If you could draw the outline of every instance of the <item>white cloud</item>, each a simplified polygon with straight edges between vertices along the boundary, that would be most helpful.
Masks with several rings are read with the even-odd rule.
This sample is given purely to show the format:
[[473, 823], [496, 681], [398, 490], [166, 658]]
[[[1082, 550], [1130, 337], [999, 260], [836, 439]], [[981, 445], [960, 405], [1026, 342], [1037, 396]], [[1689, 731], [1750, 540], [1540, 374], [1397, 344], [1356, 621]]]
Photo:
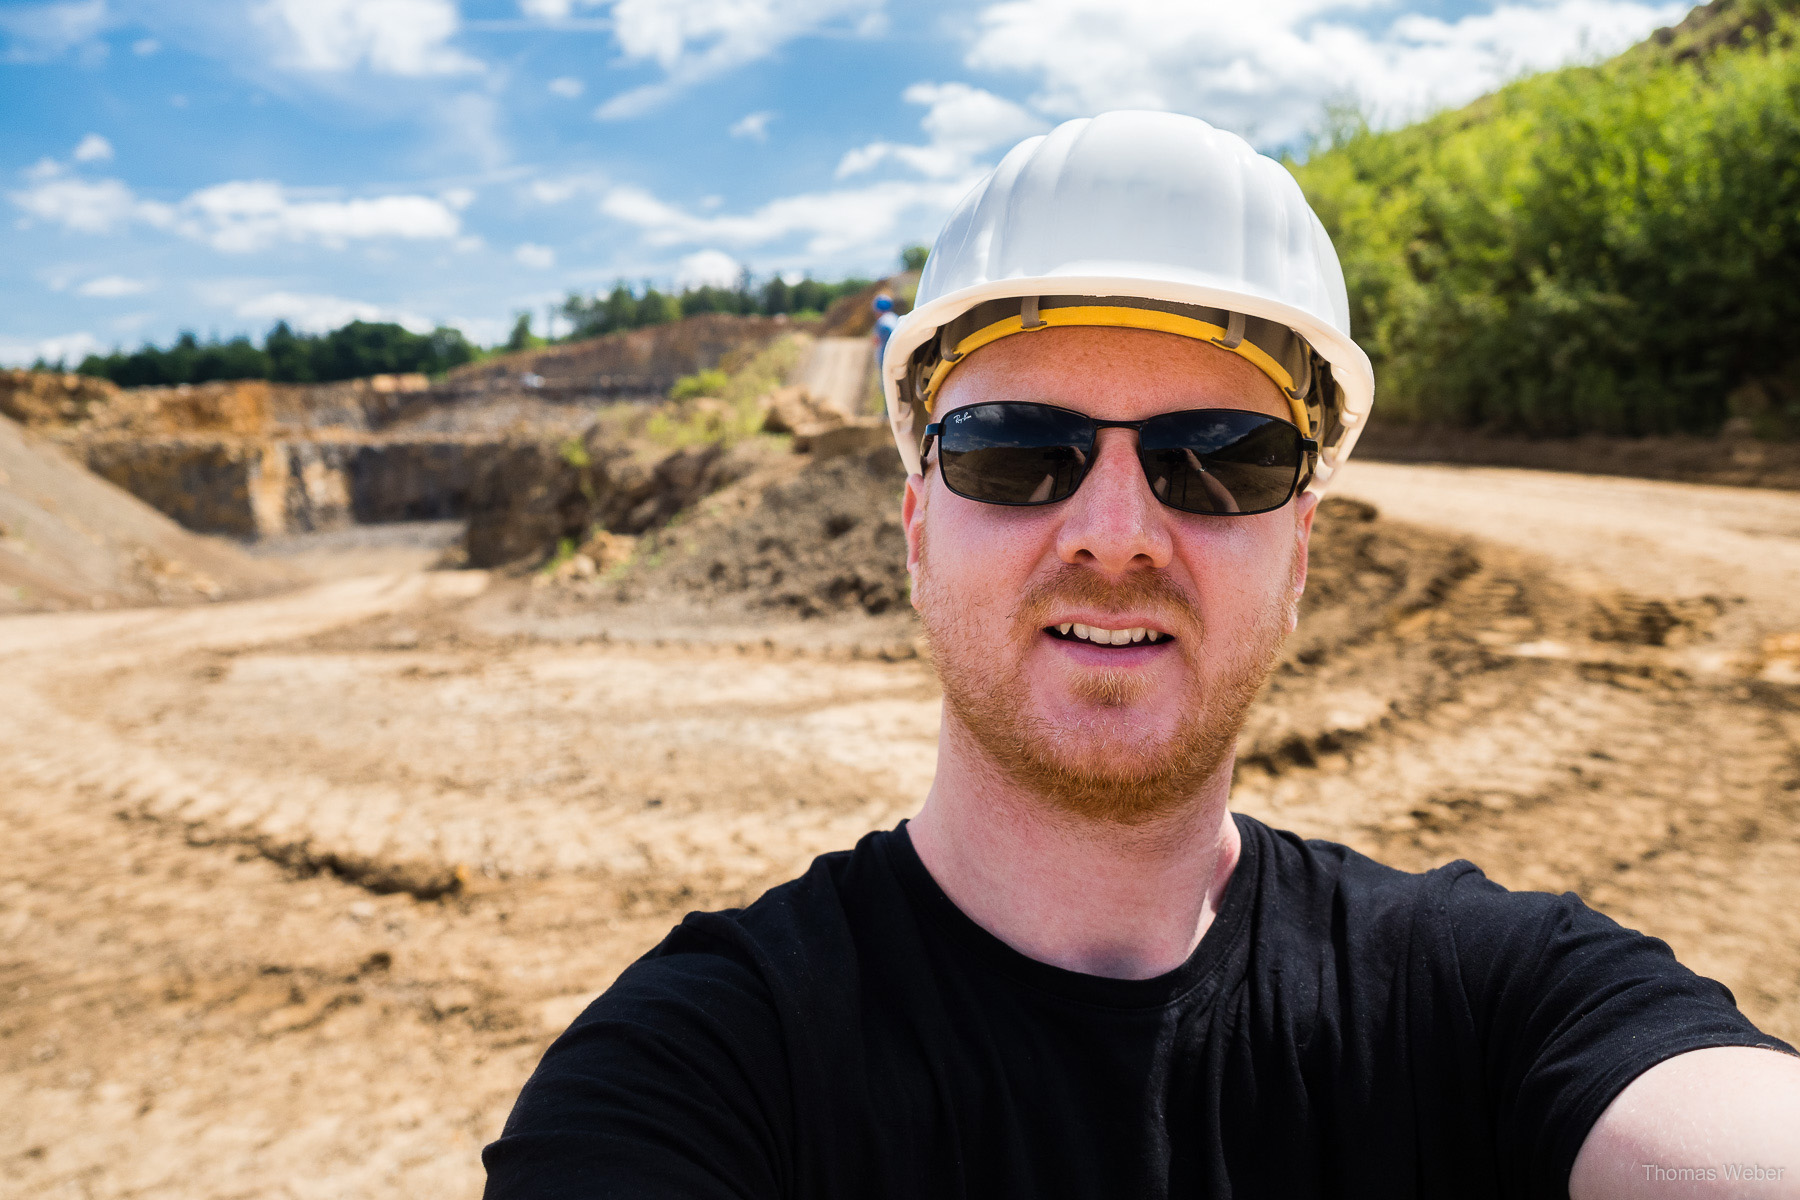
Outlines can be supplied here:
[[150, 286], [147, 282], [117, 275], [100, 276], [81, 285], [76, 289], [77, 295], [100, 298], [117, 298], [140, 294], [148, 290]]
[[71, 2], [17, 6], [0, 12], [0, 31], [6, 34], [7, 48], [0, 61], [17, 62], [40, 62], [55, 59], [72, 50], [80, 50], [89, 58], [105, 57], [106, 45], [95, 40], [110, 22], [105, 0], [80, 0]]
[[110, 142], [104, 137], [96, 133], [89, 133], [79, 143], [73, 151], [74, 161], [81, 162], [108, 161], [114, 157], [114, 149]]
[[474, 202], [478, 195], [472, 190], [466, 187], [452, 187], [441, 193], [439, 197], [448, 207], [459, 212], [465, 209]]
[[161, 49], [161, 45], [159, 41], [153, 38], [143, 38], [134, 42], [131, 46], [133, 53], [141, 57], [145, 57], [153, 55]]
[[717, 249], [706, 249], [686, 255], [678, 263], [675, 279], [677, 286], [686, 288], [704, 286], [727, 287], [734, 286], [740, 277], [744, 266], [730, 255]]
[[553, 79], [548, 82], [547, 87], [550, 92], [566, 99], [575, 99], [581, 96], [585, 90], [585, 86], [581, 80], [573, 77], [564, 76]]
[[1268, 4], [1202, 5], [1182, 0], [1003, 0], [979, 12], [966, 63], [976, 69], [1023, 72], [1039, 79], [1033, 106], [1066, 117], [1122, 108], [1149, 108], [1190, 112], [1273, 146], [1293, 141], [1317, 120], [1324, 100], [1353, 95], [1379, 120], [1396, 121], [1473, 98], [1516, 74], [1618, 50], [1687, 12], [1687, 3], [1647, 3], [1636, 0], [1555, 0], [1508, 3], [1449, 22], [1416, 15], [1403, 16], [1378, 35], [1330, 18], [1345, 9], [1374, 7], [1377, 0], [1279, 0]]
[[306, 71], [343, 72], [364, 66], [377, 73], [416, 77], [481, 70], [481, 63], [446, 44], [459, 31], [460, 19], [454, 0], [268, 0], [259, 10], [264, 22], [271, 27], [289, 65]]
[[734, 138], [746, 138], [760, 143], [766, 142], [768, 125], [777, 114], [769, 109], [747, 114], [729, 127], [728, 134]]
[[484, 346], [493, 346], [504, 342], [511, 331], [513, 321], [496, 317], [464, 317], [451, 317], [446, 324], [461, 331], [472, 343]]
[[1548, 5], [1504, 4], [1487, 13], [1470, 15], [1452, 23], [1412, 13], [1397, 19], [1373, 59], [1359, 64], [1364, 75], [1355, 85], [1395, 118], [1411, 117], [1444, 105], [1466, 102], [1519, 74], [1612, 55], [1637, 42], [1658, 27], [1678, 22], [1690, 9], [1689, 3], [1643, 3], [1626, 0], [1562, 0]]
[[903, 217], [921, 211], [934, 219], [946, 214], [974, 181], [969, 178], [951, 181], [900, 181], [859, 188], [802, 194], [776, 199], [748, 214], [696, 216], [666, 203], [639, 187], [616, 186], [604, 197], [600, 208], [606, 215], [644, 230], [647, 242], [659, 246], [709, 242], [762, 247], [795, 238], [803, 239], [805, 255], [816, 257], [891, 250]]
[[534, 269], [545, 270], [553, 268], [557, 262], [554, 250], [550, 247], [532, 243], [523, 243], [515, 248], [513, 257], [521, 264]]
[[604, 192], [608, 182], [600, 173], [589, 172], [558, 178], [543, 178], [531, 180], [523, 188], [525, 197], [535, 203], [545, 205], [556, 205], [564, 203], [580, 194], [598, 195]]
[[[665, 72], [662, 81], [635, 88], [609, 99], [596, 110], [596, 118], [610, 120], [641, 116], [691, 85], [767, 56], [791, 40], [840, 26], [866, 34], [879, 27], [869, 19], [878, 16], [885, 0], [610, 0], [613, 32], [626, 61], [653, 62]], [[580, 0], [587, 7], [597, 7], [607, 0]]]
[[502, 113], [494, 96], [478, 92], [465, 92], [433, 104], [431, 113], [440, 128], [443, 148], [447, 153], [471, 158], [485, 170], [493, 170], [506, 162], [511, 154], [500, 128]]
[[1048, 123], [1011, 101], [963, 83], [940, 84], [925, 82], [912, 85], [903, 94], [903, 100], [928, 107], [920, 125], [930, 138], [928, 144], [918, 146], [879, 141], [847, 152], [836, 170], [839, 178], [867, 171], [887, 160], [897, 161], [922, 174], [937, 178], [966, 175], [986, 151], [1010, 145], [1025, 137], [1044, 131]]
[[72, 230], [87, 233], [109, 233], [132, 219], [161, 220], [162, 213], [156, 208], [147, 208], [124, 183], [113, 178], [92, 181], [66, 176], [55, 163], [41, 162], [26, 173], [32, 185], [23, 191], [8, 193], [11, 200], [29, 216], [62, 225]]
[[266, 181], [241, 181], [216, 185], [192, 194], [180, 204], [182, 231], [226, 252], [250, 252], [281, 242], [312, 242], [338, 249], [353, 240], [392, 238], [419, 240], [454, 238], [461, 226], [456, 214], [438, 199], [416, 195], [397, 195], [351, 200], [299, 200], [277, 183]]
[[33, 185], [8, 195], [26, 214], [83, 233], [107, 233], [133, 221], [169, 230], [228, 252], [251, 252], [282, 242], [311, 243], [338, 249], [353, 241], [380, 239], [437, 240], [454, 238], [460, 231], [459, 217], [443, 200], [419, 195], [396, 195], [352, 199], [304, 198], [272, 181], [233, 181], [199, 190], [175, 205], [140, 199], [119, 179], [86, 180], [68, 176], [53, 164], [40, 164], [27, 173]]
[[573, 5], [572, 0], [520, 0], [520, 10], [526, 17], [552, 21], [566, 20], [570, 15]]
[[528, 186], [527, 190], [531, 198], [542, 204], [551, 205], [561, 204], [573, 197], [578, 189], [578, 185], [571, 181], [534, 180]]
[[433, 322], [412, 313], [386, 306], [329, 295], [277, 291], [244, 299], [233, 306], [233, 313], [242, 319], [273, 322], [286, 319], [295, 329], [311, 332], [323, 332], [338, 328], [352, 321], [394, 321], [415, 332], [429, 332], [434, 326]]
[[105, 346], [91, 333], [83, 331], [37, 340], [0, 338], [0, 365], [13, 366], [25, 366], [39, 360], [52, 364], [60, 362], [73, 366], [89, 354], [103, 352]]

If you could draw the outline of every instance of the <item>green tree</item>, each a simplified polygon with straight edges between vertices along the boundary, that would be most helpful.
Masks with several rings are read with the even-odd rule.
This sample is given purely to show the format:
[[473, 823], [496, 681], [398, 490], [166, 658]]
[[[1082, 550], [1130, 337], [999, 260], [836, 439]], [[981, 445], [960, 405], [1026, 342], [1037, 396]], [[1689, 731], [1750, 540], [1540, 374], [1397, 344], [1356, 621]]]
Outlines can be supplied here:
[[1352, 300], [1352, 329], [1377, 368], [1379, 409], [1407, 419], [1528, 434], [1714, 432], [1732, 412], [1734, 393], [1766, 430], [1800, 430], [1800, 294], [1790, 282], [1800, 276], [1800, 64], [1791, 15], [1757, 36], [1753, 24], [1706, 59], [1634, 51], [1602, 67], [1568, 69], [1520, 81], [1464, 109], [1393, 132], [1377, 132], [1339, 115], [1296, 174], [1339, 250]]
[[760, 311], [766, 315], [786, 314], [792, 310], [792, 293], [788, 284], [778, 274], [771, 277], [764, 285], [761, 292]]
[[531, 314], [525, 311], [517, 312], [514, 325], [504, 345], [505, 351], [516, 352], [530, 349], [542, 343], [531, 332]]

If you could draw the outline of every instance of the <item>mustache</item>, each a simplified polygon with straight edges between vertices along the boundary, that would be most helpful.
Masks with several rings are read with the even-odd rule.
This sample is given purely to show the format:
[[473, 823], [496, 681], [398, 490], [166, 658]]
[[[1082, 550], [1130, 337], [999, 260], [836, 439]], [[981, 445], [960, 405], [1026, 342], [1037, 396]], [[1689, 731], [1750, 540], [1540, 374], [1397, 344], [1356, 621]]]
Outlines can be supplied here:
[[1023, 592], [1015, 612], [1015, 620], [1034, 630], [1047, 625], [1058, 606], [1075, 605], [1096, 608], [1103, 612], [1128, 612], [1138, 616], [1149, 615], [1167, 623], [1178, 638], [1198, 631], [1202, 623], [1192, 598], [1170, 576], [1159, 570], [1138, 570], [1116, 579], [1106, 579], [1091, 568], [1065, 563], [1031, 582]]

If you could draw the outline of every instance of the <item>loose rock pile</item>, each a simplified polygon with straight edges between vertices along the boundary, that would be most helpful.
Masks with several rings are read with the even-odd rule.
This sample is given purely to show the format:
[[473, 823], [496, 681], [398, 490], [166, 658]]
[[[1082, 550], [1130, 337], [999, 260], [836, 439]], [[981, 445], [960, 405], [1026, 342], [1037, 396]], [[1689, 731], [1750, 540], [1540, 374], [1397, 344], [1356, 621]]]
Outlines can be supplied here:
[[788, 480], [766, 484], [727, 520], [700, 520], [656, 534], [618, 590], [621, 600], [668, 594], [692, 601], [775, 609], [806, 618], [853, 612], [880, 614], [905, 606], [909, 592], [899, 506], [904, 474], [896, 452], [890, 446], [812, 461]]

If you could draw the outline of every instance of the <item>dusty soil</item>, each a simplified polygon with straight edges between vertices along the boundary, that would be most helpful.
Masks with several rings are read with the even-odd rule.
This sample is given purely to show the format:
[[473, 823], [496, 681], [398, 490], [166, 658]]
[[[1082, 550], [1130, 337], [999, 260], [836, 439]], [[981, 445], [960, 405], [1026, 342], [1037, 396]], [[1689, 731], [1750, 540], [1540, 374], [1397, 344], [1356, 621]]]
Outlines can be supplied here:
[[[198, 608], [0, 618], [0, 817], [11, 831], [0, 902], [0, 1193], [105, 1196], [476, 1196], [479, 1151], [553, 1034], [686, 910], [743, 903], [811, 858], [912, 812], [931, 776], [939, 695], [900, 594], [886, 605], [762, 603], [771, 589], [830, 595], [830, 546], [861, 536], [852, 564], [893, 544], [877, 513], [889, 482], [874, 476], [861, 503], [803, 464], [726, 493], [614, 581], [565, 588], [462, 571], [335, 577], [298, 594]], [[1783, 585], [1800, 566], [1800, 498], [1762, 492], [1620, 492], [1621, 481], [1365, 465], [1346, 474], [1344, 499], [1322, 517], [1306, 615], [1244, 738], [1237, 796], [1246, 812], [1416, 868], [1468, 856], [1509, 886], [1572, 889], [1730, 984], [1752, 1017], [1789, 1040], [1800, 1036], [1800, 644], [1800, 591]], [[735, 582], [730, 566], [759, 559], [783, 578]]]

